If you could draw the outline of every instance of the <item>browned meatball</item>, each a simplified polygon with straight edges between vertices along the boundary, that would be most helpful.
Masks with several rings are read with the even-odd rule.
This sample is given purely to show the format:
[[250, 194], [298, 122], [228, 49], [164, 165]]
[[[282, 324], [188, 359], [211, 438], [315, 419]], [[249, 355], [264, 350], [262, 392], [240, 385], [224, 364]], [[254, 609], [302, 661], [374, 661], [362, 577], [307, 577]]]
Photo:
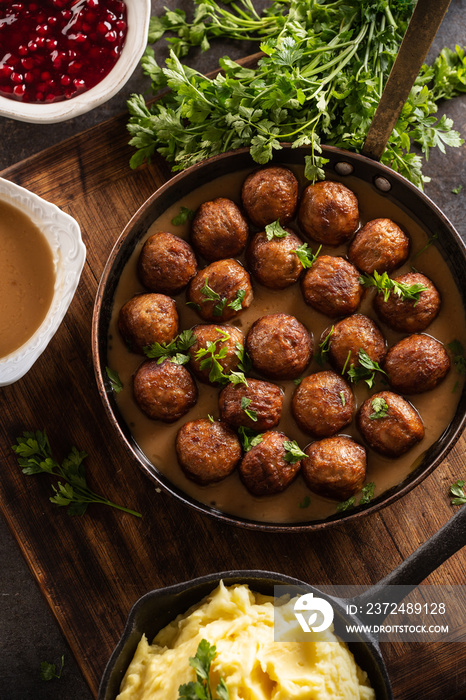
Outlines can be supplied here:
[[357, 421], [360, 432], [365, 440], [375, 451], [390, 457], [398, 457], [410, 449], [424, 437], [424, 429], [422, 421], [418, 413], [411, 404], [397, 394], [388, 391], [384, 391], [373, 395], [363, 403], [357, 415]]
[[293, 394], [291, 407], [293, 416], [301, 430], [316, 437], [327, 437], [333, 435], [346, 425], [351, 422], [355, 406], [352, 392], [346, 381], [333, 371], [322, 371], [303, 378]]
[[205, 485], [219, 481], [231, 474], [241, 458], [242, 451], [238, 437], [226, 424], [218, 421], [213, 422], [208, 419], [198, 419], [187, 423], [179, 430], [176, 439], [176, 451], [179, 463], [188, 478], [200, 484]]
[[271, 383], [254, 379], [247, 378], [247, 386], [243, 384], [234, 385], [230, 383], [220, 392], [219, 401], [220, 417], [234, 428], [245, 426], [260, 431], [271, 429], [279, 423], [281, 416], [283, 401], [283, 392], [279, 387]]
[[269, 377], [279, 379], [293, 379], [299, 376], [305, 369], [311, 360], [313, 351], [313, 341], [305, 326], [293, 316], [281, 313], [262, 316], [251, 327], [246, 338], [246, 347], [254, 367], [257, 371]]
[[374, 300], [374, 308], [382, 321], [395, 330], [403, 332], [414, 333], [425, 330], [439, 313], [441, 301], [439, 293], [431, 281], [421, 273], [409, 273], [393, 278], [396, 282], [410, 286], [417, 284], [421, 285], [427, 289], [420, 292], [418, 301], [414, 300], [404, 299], [392, 291], [386, 302], [383, 293], [379, 293]]
[[160, 364], [155, 360], [148, 360], [142, 363], [136, 372], [133, 381], [134, 397], [139, 407], [149, 418], [170, 423], [176, 421], [188, 411], [196, 403], [198, 394], [196, 385], [190, 374], [184, 367], [166, 359]]
[[184, 240], [168, 232], [157, 232], [149, 237], [144, 244], [138, 259], [137, 271], [142, 284], [151, 291], [170, 295], [178, 293], [184, 289], [197, 271], [197, 262], [191, 246]]
[[341, 183], [330, 181], [320, 181], [306, 187], [302, 194], [298, 215], [298, 221], [304, 233], [313, 240], [329, 246], [336, 246], [347, 241], [357, 229], [359, 222], [359, 216], [358, 201], [354, 193]]
[[329, 352], [330, 361], [339, 372], [346, 371], [352, 366], [359, 366], [359, 351], [364, 350], [372, 361], [380, 364], [386, 353], [385, 339], [376, 324], [366, 316], [361, 314], [354, 314], [336, 323], [333, 332], [330, 337]]
[[291, 229], [284, 229], [288, 232], [285, 237], [268, 240], [265, 232], [259, 232], [253, 238], [247, 250], [246, 258], [248, 268], [258, 281], [266, 287], [273, 289], [284, 289], [297, 281], [304, 268], [295, 250], [304, 243]]
[[388, 351], [384, 363], [384, 369], [388, 376], [389, 383], [394, 390], [404, 394], [416, 394], [431, 390], [445, 378], [450, 368], [450, 361], [444, 346], [438, 341], [430, 336], [422, 334], [415, 334], [407, 337], [398, 342]]
[[267, 431], [262, 436], [261, 442], [250, 449], [243, 458], [239, 466], [239, 472], [242, 480], [248, 490], [255, 496], [263, 496], [276, 494], [285, 490], [298, 474], [301, 464], [300, 460], [292, 462], [286, 459], [287, 455], [286, 444], [290, 440], [283, 433], [275, 431]]
[[218, 325], [197, 325], [192, 329], [197, 341], [189, 348], [190, 360], [190, 367], [198, 379], [205, 383], [224, 383], [220, 374], [228, 375], [231, 371], [237, 371], [239, 362], [238, 347], [244, 347], [245, 340], [242, 331], [232, 326]]
[[366, 451], [363, 446], [348, 437], [340, 436], [333, 436], [313, 443], [304, 450], [308, 457], [302, 459], [302, 474], [305, 482], [310, 490], [322, 496], [341, 501], [346, 500], [361, 489], [366, 475]]
[[253, 299], [253, 292], [249, 274], [240, 263], [232, 259], [227, 259], [214, 262], [199, 272], [192, 280], [188, 288], [188, 301], [194, 305], [200, 316], [205, 320], [215, 322], [226, 321], [236, 316], [243, 310], [249, 307]]
[[296, 178], [290, 170], [281, 166], [269, 166], [255, 171], [247, 176], [243, 184], [241, 193], [243, 206], [247, 214], [256, 227], [262, 228], [278, 219], [283, 226], [293, 219], [296, 210], [298, 199], [298, 183]]
[[239, 255], [245, 247], [249, 231], [248, 224], [245, 218], [235, 203], [229, 199], [220, 197], [210, 201], [204, 202], [198, 209], [193, 219], [191, 227], [191, 241], [196, 251], [208, 261], [214, 261]]
[[306, 303], [323, 314], [333, 317], [349, 315], [355, 312], [361, 301], [364, 290], [359, 280], [360, 274], [357, 269], [342, 257], [321, 255], [316, 260], [311, 268], [306, 271], [301, 283], [303, 296]]
[[118, 324], [119, 330], [123, 338], [131, 350], [135, 352], [143, 353], [143, 348], [154, 343], [168, 343], [177, 335], [179, 322], [178, 315], [174, 301], [166, 295], [151, 293], [137, 295], [124, 304], [119, 313]]
[[399, 226], [389, 219], [385, 218], [380, 218], [368, 222], [357, 232], [349, 248], [348, 255], [351, 262], [359, 269], [367, 274], [371, 274], [375, 271], [381, 273], [385, 271], [389, 272], [400, 266], [408, 257], [410, 244], [409, 239]]

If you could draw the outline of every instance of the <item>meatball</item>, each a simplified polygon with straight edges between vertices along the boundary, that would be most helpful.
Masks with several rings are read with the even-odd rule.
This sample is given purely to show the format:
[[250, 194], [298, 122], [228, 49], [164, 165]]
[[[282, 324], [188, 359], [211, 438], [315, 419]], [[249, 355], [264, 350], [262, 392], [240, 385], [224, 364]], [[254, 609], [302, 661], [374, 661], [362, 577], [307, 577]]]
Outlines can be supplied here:
[[218, 421], [213, 422], [208, 419], [198, 419], [187, 423], [181, 427], [177, 434], [175, 446], [179, 463], [187, 477], [201, 485], [205, 485], [219, 481], [230, 475], [241, 459], [242, 452], [240, 443], [237, 436], [230, 427], [223, 423]]
[[232, 371], [237, 370], [239, 362], [238, 347], [244, 347], [245, 338], [242, 332], [233, 326], [215, 325], [197, 325], [192, 329], [197, 341], [189, 348], [190, 360], [190, 367], [200, 381], [214, 384], [223, 382], [221, 374], [227, 375]]
[[293, 394], [291, 406], [292, 413], [301, 430], [319, 438], [333, 435], [346, 425], [351, 422], [355, 406], [353, 394], [347, 382], [340, 376], [332, 371], [323, 371], [304, 377]]
[[303, 296], [306, 303], [321, 313], [331, 317], [344, 316], [354, 313], [360, 304], [364, 290], [359, 280], [360, 274], [356, 268], [342, 257], [321, 255], [316, 260], [310, 269], [306, 271], [301, 283]]
[[170, 295], [179, 293], [185, 288], [197, 271], [197, 261], [191, 246], [184, 240], [168, 232], [157, 232], [149, 237], [144, 244], [138, 259], [137, 271], [139, 278], [143, 285], [151, 291]]
[[253, 238], [247, 250], [246, 258], [248, 268], [258, 281], [266, 287], [273, 289], [284, 289], [297, 281], [304, 268], [296, 252], [297, 248], [303, 244], [302, 240], [290, 229], [286, 229], [287, 235], [282, 238], [274, 237], [269, 241], [265, 232], [259, 232]]
[[329, 246], [336, 246], [347, 241], [357, 229], [359, 222], [359, 216], [358, 201], [354, 193], [341, 183], [330, 181], [320, 181], [306, 187], [302, 194], [298, 214], [298, 220], [302, 230], [311, 239]]
[[284, 225], [293, 219], [297, 207], [298, 197], [298, 181], [290, 170], [281, 166], [269, 166], [255, 171], [248, 175], [243, 183], [241, 195], [244, 209], [255, 226], [261, 228], [279, 219], [281, 225]]
[[249, 307], [253, 299], [253, 292], [249, 274], [240, 263], [232, 259], [227, 259], [214, 262], [199, 272], [192, 280], [188, 288], [188, 301], [194, 305], [201, 317], [205, 320], [215, 322], [226, 321], [236, 316], [243, 310]]
[[438, 341], [430, 336], [422, 334], [415, 334], [407, 337], [398, 342], [388, 351], [384, 363], [384, 369], [387, 374], [390, 385], [394, 390], [403, 394], [416, 394], [431, 390], [444, 379], [450, 368], [450, 359], [443, 345]]
[[[329, 357], [331, 362], [341, 374], [343, 369], [347, 370], [352, 366], [360, 365], [359, 356], [359, 351], [364, 350], [372, 361], [380, 363], [386, 354], [385, 339], [376, 324], [366, 316], [361, 314], [355, 314], [343, 319], [334, 326], [329, 341]], [[324, 337], [328, 334], [324, 331]]]
[[366, 472], [366, 451], [364, 447], [348, 437], [342, 436], [336, 436], [323, 439], [313, 443], [304, 450], [307, 455], [302, 461], [302, 474], [305, 482], [310, 490], [322, 496], [341, 501], [346, 500], [360, 490], [365, 480]]
[[262, 436], [262, 440], [245, 454], [239, 466], [240, 477], [248, 490], [255, 496], [263, 496], [276, 494], [285, 490], [298, 474], [301, 464], [299, 459], [293, 462], [286, 459], [289, 454], [286, 449], [286, 443], [291, 441], [283, 433], [275, 431], [267, 431]]
[[387, 391], [383, 391], [372, 396], [363, 403], [357, 415], [357, 421], [359, 429], [365, 441], [376, 451], [386, 456], [393, 457], [398, 457], [406, 452], [424, 438], [424, 429], [422, 421], [418, 413], [411, 404], [397, 394]]
[[191, 241], [196, 251], [208, 261], [214, 261], [239, 255], [245, 247], [249, 231], [248, 223], [236, 204], [230, 199], [220, 197], [210, 201], [204, 202], [198, 209], [193, 219], [191, 227]]
[[410, 333], [416, 333], [425, 330], [439, 313], [441, 300], [439, 293], [431, 281], [421, 273], [408, 273], [394, 278], [394, 281], [404, 285], [411, 286], [417, 284], [422, 285], [425, 289], [419, 293], [419, 301], [404, 299], [392, 291], [386, 302], [383, 293], [379, 293], [374, 300], [374, 308], [381, 320], [394, 330]]
[[357, 232], [349, 247], [348, 256], [350, 261], [360, 270], [370, 275], [375, 271], [380, 273], [389, 272], [400, 266], [408, 257], [410, 244], [409, 239], [399, 226], [389, 219], [385, 218], [380, 218], [368, 222]]
[[139, 407], [149, 418], [170, 423], [179, 419], [196, 403], [198, 394], [196, 385], [190, 374], [184, 367], [167, 359], [159, 364], [157, 360], [148, 360], [142, 363], [136, 372], [133, 381], [133, 387], [134, 397]]
[[255, 379], [247, 378], [247, 386], [243, 384], [234, 385], [230, 383], [220, 392], [219, 401], [219, 409], [221, 418], [233, 427], [237, 428], [244, 426], [261, 432], [275, 427], [280, 422], [283, 402], [283, 392], [279, 387], [271, 383]]
[[131, 350], [143, 354], [143, 348], [154, 343], [170, 343], [178, 333], [179, 321], [175, 303], [172, 299], [165, 295], [153, 293], [137, 294], [122, 306], [119, 313], [118, 326], [121, 335]]
[[307, 329], [293, 316], [281, 313], [262, 316], [251, 327], [246, 338], [246, 348], [255, 369], [266, 376], [277, 379], [293, 379], [300, 376], [312, 359], [313, 347], [313, 341]]

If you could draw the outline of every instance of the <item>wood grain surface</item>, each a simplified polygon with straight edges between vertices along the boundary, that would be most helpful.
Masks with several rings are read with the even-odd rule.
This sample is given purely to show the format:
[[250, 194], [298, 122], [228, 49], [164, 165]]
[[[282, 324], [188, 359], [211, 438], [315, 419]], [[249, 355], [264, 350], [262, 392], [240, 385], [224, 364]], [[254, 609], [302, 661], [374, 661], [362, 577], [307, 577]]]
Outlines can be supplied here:
[[[100, 401], [94, 378], [90, 338], [93, 304], [98, 282], [106, 260], [123, 227], [147, 197], [171, 176], [168, 167], [160, 160], [133, 173], [127, 166], [131, 152], [127, 145], [124, 116], [98, 126], [4, 171], [0, 174], [57, 204], [79, 221], [87, 249], [87, 259], [77, 293], [57, 334], [29, 373], [16, 384], [0, 389], [2, 475], [0, 481], [0, 505], [23, 553], [71, 647], [94, 695], [105, 665], [121, 633], [129, 609], [138, 597], [151, 589], [215, 571], [255, 568], [286, 573], [314, 584], [372, 584], [384, 576], [447, 521], [454, 512], [448, 494], [450, 484], [464, 474], [462, 459], [466, 442], [463, 436], [445, 461], [421, 485], [393, 505], [373, 515], [323, 531], [296, 534], [253, 532], [224, 524], [190, 510], [154, 486], [116, 440]], [[72, 444], [88, 453], [87, 470], [90, 486], [113, 500], [142, 512], [142, 520], [104, 506], [91, 506], [85, 517], [71, 517], [49, 502], [51, 484], [47, 476], [25, 477], [18, 467], [11, 446], [24, 429], [46, 429], [53, 448], [63, 457]], [[465, 644], [385, 644], [381, 645], [397, 700], [436, 700], [440, 697], [458, 700], [466, 696]], [[465, 558], [461, 551], [427, 579], [431, 584], [465, 584]]]

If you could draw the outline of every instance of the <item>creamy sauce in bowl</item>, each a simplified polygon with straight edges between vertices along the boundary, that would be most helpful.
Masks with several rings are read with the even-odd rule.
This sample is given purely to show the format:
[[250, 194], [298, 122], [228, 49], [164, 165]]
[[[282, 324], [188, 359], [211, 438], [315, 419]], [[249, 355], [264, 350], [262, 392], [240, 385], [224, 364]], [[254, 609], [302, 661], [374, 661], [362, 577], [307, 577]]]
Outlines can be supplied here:
[[0, 359], [19, 349], [35, 332], [43, 322], [52, 302], [56, 277], [52, 250], [44, 235], [26, 214], [17, 207], [0, 199]]
[[[309, 490], [300, 476], [281, 494], [259, 498], [252, 496], [242, 484], [236, 472], [217, 484], [201, 487], [187, 479], [178, 464], [174, 448], [176, 433], [185, 422], [210, 415], [218, 418], [218, 388], [199, 384], [199, 401], [184, 417], [170, 426], [147, 419], [135, 403], [132, 393], [132, 376], [144, 358], [128, 351], [117, 330], [117, 320], [120, 307], [136, 293], [144, 291], [136, 275], [136, 263], [146, 237], [157, 231], [168, 231], [189, 240], [189, 224], [175, 227], [170, 220], [179, 213], [181, 206], [194, 210], [203, 202], [218, 197], [229, 197], [239, 204], [241, 184], [251, 169], [220, 177], [184, 196], [157, 219], [136, 246], [122, 273], [116, 291], [109, 331], [107, 365], [117, 371], [124, 385], [123, 391], [115, 397], [119, 409], [136, 443], [158, 471], [190, 497], [220, 511], [253, 521], [273, 523], [296, 523], [324, 519], [336, 513], [336, 502], [316, 495]], [[398, 275], [411, 270], [411, 265], [431, 279], [439, 291], [442, 299], [441, 313], [425, 331], [446, 345], [457, 338], [466, 347], [465, 319], [462, 300], [448, 266], [435, 246], [429, 246], [413, 260], [413, 256], [424, 248], [433, 232], [427, 232], [405, 210], [377, 192], [375, 188], [355, 177], [340, 178], [332, 173], [328, 178], [342, 181], [358, 196], [361, 224], [380, 217], [392, 218], [411, 238], [411, 253], [407, 263], [391, 274]], [[375, 497], [402, 483], [421, 462], [427, 449], [439, 439], [453, 418], [461, 395], [462, 380], [453, 366], [443, 382], [431, 392], [408, 397], [423, 419], [426, 435], [421, 442], [399, 459], [388, 459], [367, 448], [368, 461], [366, 482], [375, 482]], [[277, 291], [266, 289], [253, 279], [254, 299], [252, 306], [230, 322], [245, 334], [256, 319], [265, 314], [280, 312], [295, 315], [313, 335], [316, 350], [322, 331], [334, 322], [305, 304], [298, 283], [284, 290]], [[283, 417], [276, 429], [283, 432], [303, 449], [313, 439], [299, 430], [290, 412], [291, 398], [296, 386], [293, 381], [277, 381], [284, 392]], [[369, 290], [358, 311], [374, 319], [381, 329], [389, 347], [406, 335], [392, 331], [380, 322], [372, 308], [373, 290]], [[180, 331], [202, 322], [196, 312], [185, 305], [185, 293], [175, 297], [180, 318]], [[366, 398], [386, 387], [378, 377], [371, 391], [364, 382], [352, 386], [357, 409]], [[354, 421], [341, 432], [364, 444]], [[322, 248], [322, 254], [347, 256], [347, 245], [337, 248]], [[314, 359], [304, 374], [310, 374], [329, 367], [319, 365]], [[296, 173], [302, 189], [305, 183], [301, 167], [289, 166]], [[317, 251], [317, 244], [310, 243], [312, 250]]]

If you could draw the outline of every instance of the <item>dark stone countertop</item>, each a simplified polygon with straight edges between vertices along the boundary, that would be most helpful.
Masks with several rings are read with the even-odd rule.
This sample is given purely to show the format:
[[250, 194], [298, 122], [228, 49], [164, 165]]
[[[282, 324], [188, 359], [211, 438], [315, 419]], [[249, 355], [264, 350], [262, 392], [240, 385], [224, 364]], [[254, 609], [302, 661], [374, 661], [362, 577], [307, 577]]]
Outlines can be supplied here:
[[[4, 520], [0, 518], [0, 697], [5, 700], [91, 700], [92, 696], [53, 617], [44, 600]], [[81, 117], [55, 125], [36, 125], [0, 118], [0, 170], [124, 111], [127, 97], [133, 92], [147, 92], [148, 82], [137, 69], [125, 88], [106, 104]], [[465, 145], [460, 149], [447, 149], [446, 155], [435, 149], [423, 171], [432, 178], [424, 191], [440, 208], [466, 240], [466, 170]], [[430, 60], [444, 46], [454, 47], [456, 43], [463, 44], [466, 36], [466, 0], [453, 0], [429, 55]], [[192, 60], [198, 70], [207, 71], [216, 67], [218, 57], [226, 54], [234, 58], [257, 51], [257, 45], [245, 43], [241, 48], [229, 41], [215, 47], [208, 55], [196, 53]], [[443, 104], [439, 113], [445, 113], [454, 120], [455, 127], [466, 138], [466, 96]], [[39, 675], [41, 661], [47, 661], [58, 664], [63, 653], [65, 665], [61, 679], [48, 682], [41, 681]], [[180, 7], [188, 11], [192, 4], [187, 0], [168, 3], [163, 0], [152, 0], [153, 13], [158, 14], [165, 5]], [[160, 46], [155, 53], [162, 60], [166, 50]], [[451, 191], [461, 184], [464, 188], [457, 196]], [[258, 8], [268, 4], [264, 0], [254, 3]]]

